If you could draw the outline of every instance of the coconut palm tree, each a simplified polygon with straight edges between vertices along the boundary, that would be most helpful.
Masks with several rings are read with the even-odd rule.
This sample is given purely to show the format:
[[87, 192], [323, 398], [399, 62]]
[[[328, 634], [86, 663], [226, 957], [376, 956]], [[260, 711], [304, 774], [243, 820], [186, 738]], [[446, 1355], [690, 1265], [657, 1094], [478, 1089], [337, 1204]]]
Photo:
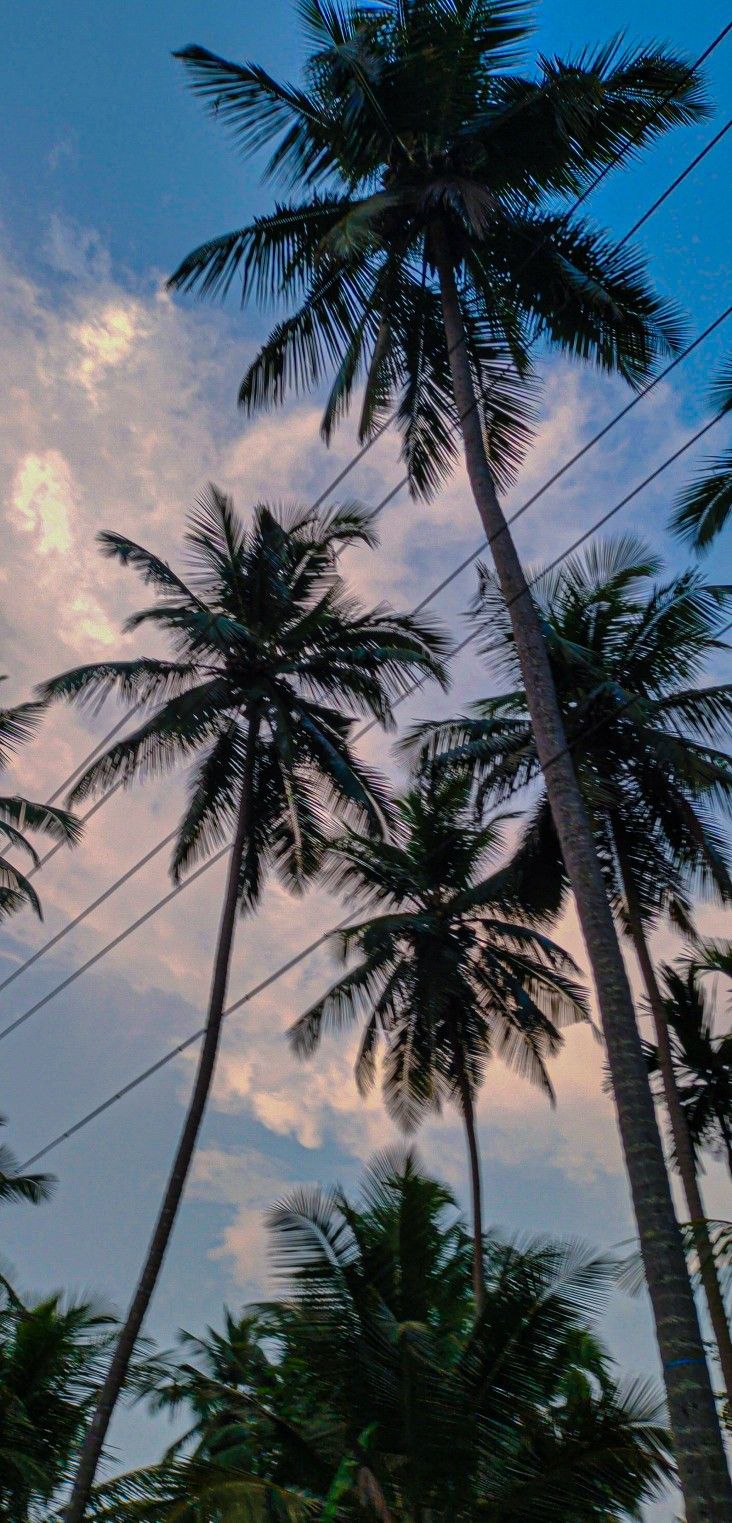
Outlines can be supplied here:
[[389, 1112], [406, 1132], [414, 1130], [426, 1113], [454, 1100], [464, 1122], [469, 1158], [473, 1227], [473, 1290], [479, 1310], [484, 1298], [482, 1201], [475, 1101], [489, 1059], [496, 1052], [554, 1099], [546, 1061], [561, 1047], [560, 1025], [588, 1017], [583, 992], [573, 976], [578, 971], [570, 956], [527, 922], [509, 871], [489, 868], [501, 845], [500, 821], [476, 827], [468, 811], [470, 784], [460, 777], [431, 775], [412, 787], [398, 805], [399, 831], [395, 840], [374, 840], [353, 831], [334, 844], [330, 876], [367, 917], [337, 934], [344, 960], [358, 961], [294, 1025], [289, 1036], [296, 1054], [309, 1057], [327, 1029], [339, 1030], [363, 1017], [366, 1022], [356, 1064], [356, 1081], [362, 1094], [375, 1082], [378, 1043], [386, 1043], [383, 1087]]
[[239, 519], [230, 500], [212, 486], [188, 522], [185, 575], [179, 575], [163, 559], [115, 532], [100, 535], [103, 553], [138, 571], [157, 593], [157, 603], [128, 620], [129, 629], [151, 626], [169, 638], [175, 659], [151, 657], [98, 662], [66, 672], [44, 685], [43, 697], [96, 704], [116, 690], [125, 700], [148, 710], [143, 722], [94, 761], [74, 787], [73, 797], [82, 800], [120, 779], [126, 784], [192, 762], [189, 796], [173, 851], [172, 870], [176, 879], [229, 838], [231, 851], [214, 961], [205, 1032], [189, 1107], [142, 1272], [85, 1442], [67, 1523], [82, 1517], [108, 1425], [157, 1279], [184, 1189], [213, 1076], [220, 1035], [237, 914], [257, 905], [266, 871], [273, 867], [288, 886], [300, 889], [316, 869], [336, 815], [380, 832], [385, 827], [390, 807], [382, 780], [358, 760], [351, 743], [354, 710], [388, 727], [393, 697], [403, 692], [414, 672], [445, 678], [440, 656], [445, 644], [433, 626], [382, 608], [364, 609], [350, 596], [338, 572], [338, 552], [350, 543], [375, 543], [371, 518], [353, 506], [320, 515], [306, 509], [281, 518], [265, 506], [256, 507], [249, 527]]
[[155, 1405], [167, 1404], [187, 1418], [185, 1436], [162, 1465], [101, 1487], [94, 1502], [97, 1517], [149, 1519], [170, 1515], [208, 1519], [222, 1513], [255, 1517], [377, 1519], [383, 1523], [409, 1523], [428, 1516], [438, 1523], [482, 1517], [528, 1523], [613, 1523], [633, 1517], [669, 1476], [668, 1441], [650, 1388], [635, 1383], [622, 1388], [591, 1324], [612, 1279], [612, 1266], [571, 1245], [541, 1240], [517, 1245], [492, 1238], [486, 1246], [486, 1305], [477, 1321], [471, 1291], [471, 1244], [449, 1190], [423, 1173], [415, 1156], [378, 1155], [366, 1172], [359, 1200], [339, 1190], [299, 1190], [276, 1206], [269, 1219], [282, 1289], [278, 1300], [228, 1320], [223, 1333], [184, 1342], [179, 1364], [158, 1386]]
[[[708, 1237], [692, 1143], [677, 1086], [666, 1009], [649, 949], [648, 934], [664, 912], [688, 931], [691, 927], [688, 889], [697, 885], [730, 899], [732, 892], [724, 840], [714, 820], [715, 809], [732, 809], [732, 767], [728, 753], [714, 745], [732, 732], [732, 685], [697, 685], [705, 665], [718, 648], [731, 590], [708, 585], [696, 570], [656, 583], [660, 562], [632, 535], [592, 547], [537, 583], [536, 594], [574, 762], [593, 827], [608, 892], [618, 920], [633, 943], [652, 1013], [665, 1101], [690, 1219], [697, 1234], [701, 1271], [728, 1394], [732, 1400], [732, 1342]], [[478, 806], [533, 783], [541, 771], [523, 689], [517, 688], [478, 705], [464, 721], [417, 730], [431, 761], [437, 751], [476, 781]], [[544, 782], [519, 852], [520, 872], [539, 879], [557, 906], [563, 872], [562, 856]], [[515, 643], [502, 596], [493, 577], [484, 572], [476, 616], [506, 681], [521, 681]]]
[[[700, 1153], [709, 1152], [715, 1157], [724, 1158], [732, 1176], [732, 1033], [715, 1031], [715, 1004], [703, 986], [700, 973], [713, 971], [730, 973], [730, 957], [726, 949], [710, 944], [704, 951], [704, 961], [700, 963], [693, 957], [676, 966], [664, 965], [660, 971], [676, 1086], [695, 1158], [700, 1163]], [[658, 1049], [650, 1048], [654, 1072], [659, 1066]]]
[[[38, 803], [16, 796], [0, 796], [0, 842], [6, 849], [0, 853], [0, 922], [24, 906], [29, 906], [42, 919], [41, 905], [29, 877], [10, 861], [5, 853], [9, 848], [20, 848], [29, 857], [34, 868], [39, 866], [39, 857], [25, 831], [32, 830], [47, 835], [51, 840], [73, 846], [79, 841], [82, 826], [67, 811], [42, 803]], [[44, 706], [39, 703], [25, 703], [11, 708], [0, 709], [0, 773], [6, 769], [17, 747], [30, 739], [41, 718]]]
[[638, 383], [658, 355], [678, 344], [677, 316], [647, 285], [639, 256], [568, 212], [592, 179], [676, 124], [697, 120], [706, 108], [698, 71], [663, 47], [624, 49], [618, 42], [524, 69], [535, 8], [517, 0], [300, 0], [308, 47], [303, 86], [279, 83], [258, 65], [232, 63], [196, 46], [180, 53], [195, 88], [247, 157], [269, 150], [265, 173], [299, 192], [247, 226], [211, 239], [184, 259], [170, 284], [212, 295], [242, 278], [242, 295], [287, 308], [243, 378], [239, 401], [248, 412], [335, 375], [322, 422], [327, 439], [363, 382], [359, 435], [369, 438], [395, 407], [413, 491], [429, 495], [453, 465], [461, 437], [469, 481], [511, 614], [533, 726], [598, 991], [621, 1133], [664, 1367], [690, 1523], [732, 1507], [732, 1492], [703, 1361], [701, 1340], [629, 987], [586, 813], [569, 756], [546, 648], [497, 493], [515, 466], [530, 423], [529, 350], [540, 332], [550, 344]]
[[3, 1285], [3, 1303], [0, 1307], [0, 1520], [4, 1523], [28, 1523], [49, 1515], [72, 1476], [84, 1430], [94, 1403], [106, 1353], [114, 1336], [114, 1321], [89, 1303], [66, 1301], [55, 1293], [28, 1307]]
[[[39, 1204], [48, 1200], [52, 1193], [55, 1182], [54, 1176], [42, 1173], [26, 1174], [19, 1172], [17, 1160], [11, 1148], [6, 1144], [0, 1144], [0, 1203], [22, 1201]], [[0, 1116], [0, 1127], [7, 1124], [5, 1117]]]
[[[718, 456], [707, 461], [695, 480], [680, 493], [671, 519], [671, 530], [698, 553], [706, 552], [726, 525], [732, 509], [732, 448], [728, 448]], [[732, 413], [732, 360], [727, 360], [710, 389], [709, 400], [715, 412]]]

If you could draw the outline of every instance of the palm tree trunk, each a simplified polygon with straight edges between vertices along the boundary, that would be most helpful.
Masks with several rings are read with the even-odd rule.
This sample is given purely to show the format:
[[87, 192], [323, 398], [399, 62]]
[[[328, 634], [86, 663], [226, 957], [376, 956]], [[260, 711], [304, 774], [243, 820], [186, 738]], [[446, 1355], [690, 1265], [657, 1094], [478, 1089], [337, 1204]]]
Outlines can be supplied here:
[[81, 1523], [87, 1506], [111, 1418], [126, 1378], [134, 1348], [156, 1285], [175, 1222], [192, 1160], [213, 1078], [223, 1015], [238, 906], [241, 863], [249, 827], [258, 731], [258, 715], [250, 714], [248, 723], [246, 766], [240, 797], [216, 949], [205, 1032], [189, 1107], [145, 1261], [83, 1444], [70, 1499], [65, 1516], [66, 1523]]
[[699, 1260], [700, 1274], [719, 1357], [727, 1400], [732, 1409], [732, 1337], [717, 1272], [713, 1248], [708, 1229], [687, 1122], [678, 1095], [663, 997], [659, 988], [645, 934], [639, 901], [631, 873], [616, 834], [616, 846], [625, 896], [630, 934], [651, 1008], [665, 1103], [668, 1113], [675, 1155]]
[[477, 1317], [481, 1316], [485, 1307], [485, 1290], [483, 1246], [482, 1197], [481, 1170], [472, 1093], [463, 1062], [459, 1045], [456, 1038], [453, 1043], [461, 1110], [465, 1128], [469, 1161], [471, 1189], [473, 1240], [473, 1260], [472, 1271], [473, 1289]]
[[436, 223], [433, 244], [440, 283], [445, 330], [456, 404], [460, 418], [469, 480], [509, 611], [536, 742], [557, 832], [574, 894], [600, 1006], [620, 1130], [663, 1368], [676, 1456], [688, 1523], [728, 1523], [732, 1514], [732, 1490], [680, 1232], [676, 1218], [631, 993], [595, 850], [593, 837], [568, 747], [540, 622], [497, 496], [485, 448], [451, 255], [443, 230]]
[[728, 1163], [728, 1171], [732, 1177], [732, 1139], [728, 1125], [723, 1112], [718, 1117], [720, 1128], [725, 1146]]

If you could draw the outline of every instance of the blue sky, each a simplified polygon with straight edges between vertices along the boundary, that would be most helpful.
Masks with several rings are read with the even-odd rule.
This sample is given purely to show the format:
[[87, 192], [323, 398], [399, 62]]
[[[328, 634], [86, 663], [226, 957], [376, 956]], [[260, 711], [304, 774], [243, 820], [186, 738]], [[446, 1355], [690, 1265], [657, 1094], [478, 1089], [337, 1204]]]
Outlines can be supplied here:
[[[111, 523], [174, 553], [183, 511], [209, 476], [234, 491], [242, 507], [256, 495], [312, 497], [348, 456], [352, 441], [346, 430], [329, 458], [317, 435], [317, 411], [307, 402], [245, 428], [235, 412], [236, 385], [258, 329], [255, 316], [172, 303], [160, 294], [161, 279], [192, 245], [267, 206], [269, 196], [187, 91], [170, 50], [191, 40], [294, 76], [299, 56], [293, 9], [286, 0], [228, 3], [69, 0], [64, 4], [12, 7], [5, 13], [2, 124], [0, 255], [5, 298], [1, 323], [10, 406], [0, 452], [6, 537], [16, 568], [3, 574], [2, 663], [18, 699], [49, 671], [113, 646], [120, 617], [136, 603], [136, 588], [95, 561], [93, 531]], [[384, 1131], [378, 1100], [362, 1108], [350, 1084], [348, 1054], [333, 1046], [317, 1072], [295, 1072], [285, 1054], [282, 1029], [330, 975], [325, 953], [236, 1020], [229, 1033], [197, 1178], [190, 1192], [150, 1323], [159, 1338], [215, 1318], [222, 1301], [260, 1292], [266, 1275], [260, 1209], [295, 1180], [339, 1177], [349, 1184]], [[4, 1044], [1, 1107], [10, 1117], [9, 1137], [25, 1156], [199, 1024], [220, 872], [214, 868], [206, 891], [197, 887]], [[122, 1305], [144, 1245], [190, 1080], [190, 1066], [173, 1066], [54, 1155], [61, 1186], [52, 1206], [6, 1218], [6, 1251], [24, 1285], [86, 1287]], [[516, 1081], [497, 1076], [481, 1108], [489, 1217], [509, 1227], [579, 1233], [603, 1245], [630, 1236], [627, 1198], [596, 1048], [577, 1033], [559, 1067], [557, 1114]], [[724, 336], [712, 342], [522, 524], [520, 545], [527, 558], [554, 551], [676, 445], [704, 411], [704, 390]], [[683, 304], [696, 331], [729, 302], [732, 132], [642, 235], [658, 286]], [[401, 498], [384, 521], [384, 551], [352, 570], [362, 591], [410, 606], [477, 537], [473, 511], [459, 475], [434, 508], [420, 511]], [[81, 852], [54, 863], [40, 881], [51, 933], [171, 825], [180, 794], [151, 790], [116, 801], [93, 822]], [[537, 48], [565, 53], [624, 30], [630, 39], [665, 39], [696, 56], [728, 19], [724, 3], [547, 0], [540, 13]], [[730, 113], [730, 38], [709, 63], [716, 122], [674, 134], [593, 198], [590, 214], [621, 235]], [[550, 360], [540, 434], [514, 498], [532, 489], [626, 399], [620, 387]], [[159, 858], [96, 917], [2, 996], [2, 1021], [18, 1013], [164, 891], [163, 862]], [[337, 914], [322, 894], [296, 906], [273, 890], [256, 927], [242, 927], [232, 988], [235, 995]], [[28, 791], [50, 790], [86, 748], [90, 723], [55, 715], [16, 774]], [[646, 1305], [615, 1303], [608, 1326], [619, 1357], [639, 1371], [654, 1367]], [[429, 1126], [420, 1144], [428, 1161], [463, 1188], [462, 1140], [455, 1120]], [[664, 481], [623, 519], [679, 561], [664, 533], [669, 491]], [[348, 487], [374, 502], [397, 477], [395, 448], [387, 439]], [[46, 935], [24, 919], [2, 935], [0, 957], [9, 969]], [[144, 1422], [135, 1416], [118, 1425], [116, 1440], [126, 1461], [147, 1456]], [[486, 676], [468, 660], [458, 674], [452, 708], [481, 690]], [[471, 588], [464, 580], [440, 610], [456, 620]], [[721, 1182], [713, 1171], [707, 1187], [714, 1210], [725, 1211]], [[718, 553], [714, 574], [729, 574], [728, 556]]]

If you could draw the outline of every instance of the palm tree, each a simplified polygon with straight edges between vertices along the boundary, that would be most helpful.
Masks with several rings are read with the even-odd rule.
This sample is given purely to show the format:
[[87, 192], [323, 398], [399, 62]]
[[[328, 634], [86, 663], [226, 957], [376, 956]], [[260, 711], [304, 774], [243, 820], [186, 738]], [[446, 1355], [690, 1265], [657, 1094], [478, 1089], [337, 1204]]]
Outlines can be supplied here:
[[[731, 590], [709, 586], [695, 570], [656, 584], [659, 563], [633, 535], [597, 545], [539, 581], [536, 592], [572, 753], [616, 916], [633, 943], [654, 1020], [658, 1059], [676, 1156], [691, 1221], [697, 1235], [701, 1272], [728, 1395], [732, 1401], [732, 1342], [710, 1245], [687, 1120], [677, 1087], [666, 1008], [649, 951], [648, 933], [664, 911], [687, 930], [691, 928], [687, 888], [698, 883], [729, 900], [732, 890], [723, 840], [709, 811], [732, 807], [732, 763], [713, 743], [732, 733], [732, 686], [697, 686], [706, 662], [717, 649]], [[541, 771], [524, 692], [518, 688], [478, 705], [467, 719], [418, 731], [430, 758], [442, 748], [443, 763], [458, 762], [477, 781], [479, 805], [533, 782]], [[563, 876], [561, 852], [544, 783], [518, 856], [522, 871], [546, 885]], [[521, 678], [506, 607], [493, 578], [484, 573], [477, 615], [495, 661], [497, 640], [502, 641], [501, 670], [509, 681]]]
[[[49, 1200], [55, 1184], [54, 1176], [42, 1173], [26, 1174], [19, 1172], [17, 1160], [11, 1148], [6, 1144], [0, 1144], [0, 1203], [22, 1201], [39, 1204]], [[7, 1124], [5, 1117], [0, 1116], [0, 1127]]]
[[240, 402], [250, 412], [335, 373], [322, 422], [326, 439], [349, 407], [355, 386], [364, 383], [359, 436], [370, 437], [395, 405], [413, 492], [430, 494], [453, 465], [461, 435], [469, 481], [511, 615], [531, 717], [600, 1002], [621, 1134], [657, 1328], [690, 1523], [732, 1507], [732, 1492], [701, 1352], [701, 1339], [627, 977], [563, 727], [542, 633], [497, 493], [517, 461], [530, 422], [529, 349], [540, 332], [553, 345], [638, 383], [659, 353], [676, 347], [681, 331], [675, 314], [647, 285], [639, 257], [568, 212], [595, 177], [678, 123], [696, 121], [706, 108], [698, 71], [664, 48], [624, 49], [616, 42], [567, 60], [541, 59], [533, 76], [523, 72], [534, 7], [517, 0], [300, 0], [309, 49], [303, 87], [280, 83], [255, 64], [237, 65], [195, 46], [180, 53], [195, 87], [247, 157], [270, 149], [266, 173], [301, 192], [252, 224], [206, 242], [184, 260], [170, 281], [174, 288], [224, 294], [239, 272], [243, 297], [283, 304], [288, 308], [241, 381]]
[[[711, 971], [731, 973], [729, 950], [712, 943], [705, 947], [703, 962], [692, 958], [675, 967], [665, 965], [660, 972], [677, 1089], [695, 1158], [705, 1151], [725, 1159], [732, 1176], [732, 1033], [715, 1031], [715, 1009], [702, 984], [700, 974]], [[650, 1049], [655, 1071], [658, 1066], [657, 1049]]]
[[560, 1024], [588, 1017], [582, 990], [570, 975], [578, 972], [571, 958], [526, 921], [509, 871], [487, 871], [501, 844], [499, 821], [475, 828], [468, 811], [470, 785], [458, 777], [430, 777], [412, 788], [398, 804], [399, 836], [387, 842], [352, 833], [335, 843], [330, 877], [369, 917], [337, 934], [344, 960], [359, 959], [293, 1026], [290, 1039], [298, 1056], [311, 1056], [325, 1030], [339, 1029], [365, 1016], [365, 1028], [356, 1063], [356, 1081], [362, 1094], [375, 1082], [378, 1043], [383, 1039], [387, 1048], [383, 1084], [388, 1110], [405, 1132], [414, 1130], [426, 1112], [453, 1100], [459, 1107], [467, 1138], [473, 1218], [473, 1285], [477, 1308], [482, 1308], [484, 1274], [480, 1164], [474, 1101], [494, 1051], [554, 1099], [546, 1062], [561, 1047]]
[[159, 1467], [112, 1482], [97, 1493], [95, 1515], [108, 1518], [213, 1517], [221, 1514], [263, 1517], [377, 1518], [382, 1523], [510, 1518], [517, 1523], [616, 1523], [636, 1516], [670, 1474], [668, 1442], [652, 1392], [638, 1383], [622, 1388], [591, 1324], [612, 1279], [612, 1266], [571, 1245], [542, 1240], [519, 1245], [492, 1239], [486, 1247], [486, 1305], [477, 1321], [470, 1289], [470, 1242], [449, 1190], [423, 1173], [414, 1155], [384, 1154], [367, 1169], [359, 1201], [339, 1190], [300, 1190], [277, 1206], [269, 1218], [283, 1291], [276, 1301], [229, 1320], [224, 1333], [184, 1342], [180, 1363], [157, 1388], [156, 1401], [187, 1413], [186, 1435]]
[[[26, 834], [26, 829], [41, 832], [54, 841], [73, 846], [79, 841], [82, 826], [67, 811], [42, 803], [38, 803], [16, 796], [0, 796], [0, 840], [6, 848], [20, 848], [28, 855], [35, 869], [39, 866], [38, 854]], [[43, 705], [39, 703], [25, 703], [11, 708], [0, 709], [0, 771], [5, 770], [18, 746], [30, 739], [42, 715]], [[24, 873], [0, 851], [0, 922], [27, 904], [42, 919], [41, 905], [28, 875]]]
[[4, 1285], [5, 1296], [0, 1312], [0, 1520], [4, 1523], [29, 1523], [49, 1513], [72, 1476], [82, 1437], [95, 1399], [105, 1355], [114, 1336], [112, 1319], [87, 1302], [65, 1302], [58, 1293], [27, 1307]]
[[85, 1442], [67, 1518], [72, 1523], [81, 1519], [109, 1423], [174, 1225], [214, 1073], [237, 915], [256, 906], [267, 869], [274, 868], [289, 887], [300, 888], [317, 868], [335, 815], [379, 831], [385, 827], [390, 808], [382, 781], [357, 759], [350, 741], [354, 720], [345, 705], [387, 726], [392, 722], [391, 699], [405, 690], [411, 672], [427, 673], [445, 681], [439, 654], [445, 645], [433, 627], [384, 608], [362, 609], [348, 593], [338, 571], [338, 550], [354, 542], [375, 543], [370, 517], [352, 506], [320, 516], [306, 509], [281, 519], [264, 505], [256, 508], [248, 529], [237, 516], [230, 501], [212, 486], [191, 518], [186, 538], [187, 581], [156, 555], [115, 532], [100, 535], [103, 552], [138, 571], [156, 590], [157, 603], [128, 620], [129, 629], [150, 625], [169, 636], [176, 658], [98, 662], [69, 671], [44, 685], [44, 697], [97, 704], [116, 689], [124, 700], [148, 708], [146, 719], [93, 763], [72, 790], [75, 799], [85, 798], [121, 778], [125, 784], [194, 761], [188, 800], [173, 852], [172, 871], [176, 878], [230, 837], [232, 845], [213, 967], [205, 1033], [188, 1111], [142, 1272]]
[[[728, 448], [720, 455], [707, 461], [703, 469], [694, 481], [680, 493], [671, 521], [672, 531], [699, 553], [706, 552], [726, 524], [732, 509], [732, 448]], [[710, 401], [716, 413], [732, 413], [732, 360], [728, 360], [721, 370], [710, 390]]]

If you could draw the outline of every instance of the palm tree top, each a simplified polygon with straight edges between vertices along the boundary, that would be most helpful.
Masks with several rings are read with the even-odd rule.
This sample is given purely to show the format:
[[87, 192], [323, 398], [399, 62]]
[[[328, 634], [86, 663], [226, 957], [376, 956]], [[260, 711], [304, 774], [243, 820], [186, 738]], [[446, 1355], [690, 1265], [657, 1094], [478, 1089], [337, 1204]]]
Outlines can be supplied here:
[[[83, 799], [121, 781], [165, 773], [179, 764], [193, 764], [188, 803], [172, 859], [176, 876], [227, 840], [248, 754], [255, 771], [251, 830], [244, 871], [244, 901], [255, 902], [264, 868], [274, 864], [292, 887], [300, 886], [315, 866], [336, 816], [371, 829], [387, 829], [391, 807], [382, 777], [358, 759], [351, 743], [357, 715], [393, 727], [393, 704], [419, 676], [429, 675], [445, 685], [446, 638], [431, 621], [394, 613], [385, 605], [366, 609], [350, 594], [337, 566], [340, 551], [352, 542], [375, 544], [373, 517], [353, 504], [319, 514], [304, 509], [278, 513], [260, 504], [246, 526], [227, 497], [211, 486], [188, 521], [182, 574], [155, 554], [116, 532], [98, 536], [105, 554], [136, 570], [155, 590], [156, 602], [127, 619], [128, 631], [149, 626], [167, 636], [174, 659], [151, 657], [96, 662], [67, 671], [42, 686], [43, 699], [60, 698], [98, 707], [114, 692], [145, 715], [142, 723], [93, 762], [73, 788], [73, 799]], [[249, 747], [252, 724], [257, 730], [257, 746]]]
[[641, 149], [674, 125], [696, 121], [708, 108], [699, 72], [668, 48], [628, 48], [617, 39], [569, 59], [540, 57], [533, 72], [524, 71], [536, 8], [511, 0], [384, 0], [370, 5], [304, 0], [299, 7], [307, 51], [302, 85], [281, 84], [257, 64], [236, 64], [195, 45], [178, 53], [200, 98], [231, 133], [244, 158], [269, 150], [265, 176], [301, 193], [249, 225], [210, 239], [186, 257], [170, 279], [172, 287], [215, 296], [241, 277], [243, 298], [288, 309], [242, 380], [239, 403], [250, 412], [335, 375], [321, 425], [326, 440], [348, 409], [356, 386], [365, 383], [358, 433], [365, 439], [396, 402], [413, 490], [430, 495], [455, 462], [457, 425], [436, 272], [446, 261], [458, 274], [466, 346], [479, 386], [491, 392], [482, 405], [490, 463], [499, 481], [508, 481], [530, 434], [533, 396], [527, 385], [530, 346], [540, 327], [552, 344], [639, 382], [659, 354], [679, 345], [682, 329], [675, 309], [650, 289], [639, 256], [567, 212], [567, 204], [595, 175]]
[[495, 1053], [554, 1098], [546, 1060], [560, 1048], [562, 1025], [587, 1018], [586, 1000], [573, 959], [527, 919], [510, 866], [487, 870], [502, 845], [502, 821], [476, 824], [468, 808], [469, 787], [462, 778], [432, 774], [418, 781], [396, 805], [397, 828], [388, 842], [352, 832], [334, 842], [328, 869], [329, 879], [367, 915], [334, 936], [345, 962], [357, 961], [291, 1028], [292, 1047], [301, 1057], [312, 1054], [325, 1030], [339, 1030], [363, 1017], [365, 1024], [355, 1070], [359, 1088], [365, 1092], [376, 1080], [376, 1052], [382, 1039], [388, 1048], [383, 1078], [388, 1109], [405, 1131], [415, 1128], [426, 1109], [440, 1109], [444, 1101], [457, 1098], [464, 1083], [474, 1097], [489, 1059]]
[[[732, 730], [732, 684], [703, 682], [708, 662], [729, 649], [724, 638], [732, 595], [730, 587], [710, 584], [696, 568], [662, 580], [660, 562], [643, 541], [631, 534], [597, 544], [544, 577], [538, 572], [532, 583], [545, 633], [569, 742], [595, 824], [602, 863], [617, 901], [615, 849], [601, 822], [612, 820], [614, 832], [622, 832], [646, 914], [652, 919], [663, 905], [691, 933], [690, 886], [729, 898], [732, 891], [726, 832], [718, 821], [732, 809], [732, 770], [726, 743]], [[426, 757], [464, 770], [477, 786], [477, 804], [504, 800], [539, 780], [540, 770], [520, 679], [520, 671], [506, 606], [491, 572], [483, 567], [473, 615], [506, 692], [476, 704], [451, 724], [415, 726], [404, 745], [423, 744]], [[542, 791], [525, 837], [526, 872], [548, 888], [561, 868], [545, 795]]]

